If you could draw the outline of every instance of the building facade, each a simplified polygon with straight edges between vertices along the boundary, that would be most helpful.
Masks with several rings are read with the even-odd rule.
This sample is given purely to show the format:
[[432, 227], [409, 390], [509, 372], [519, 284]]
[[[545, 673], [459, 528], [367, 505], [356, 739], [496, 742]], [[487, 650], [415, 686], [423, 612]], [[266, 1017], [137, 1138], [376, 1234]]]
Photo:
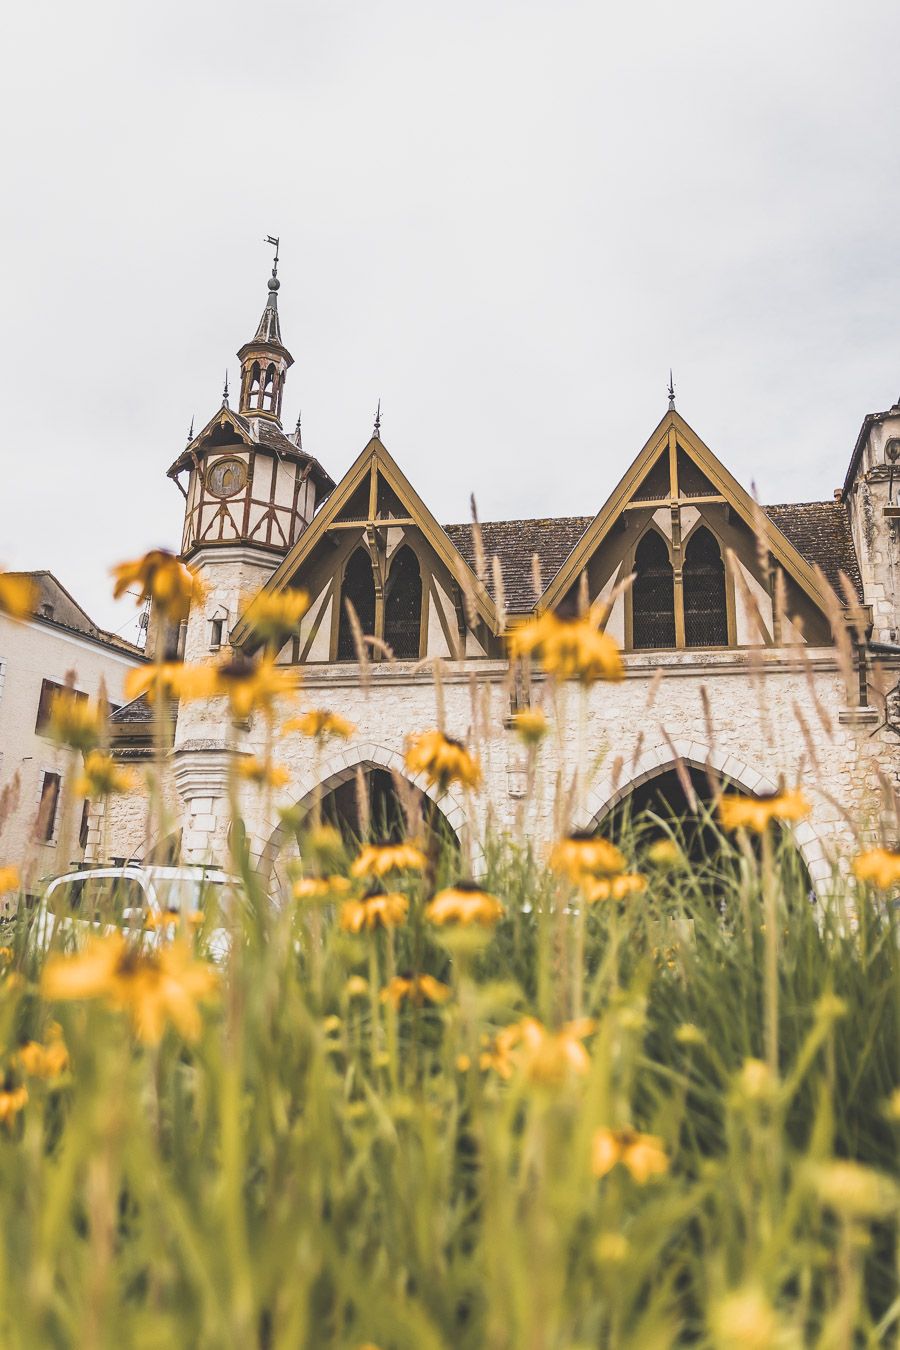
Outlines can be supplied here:
[[[190, 662], [212, 659], [226, 645], [252, 658], [263, 646], [248, 599], [258, 592], [305, 591], [310, 602], [302, 624], [277, 658], [294, 672], [303, 706], [331, 708], [355, 724], [354, 739], [320, 753], [299, 735], [277, 737], [276, 756], [291, 778], [277, 794], [246, 792], [240, 808], [253, 860], [269, 876], [289, 846], [280, 813], [332, 797], [352, 813], [352, 783], [383, 793], [406, 777], [403, 747], [409, 734], [437, 725], [478, 750], [486, 780], [479, 794], [439, 793], [414, 780], [458, 837], [476, 872], [486, 831], [493, 827], [539, 843], [565, 828], [600, 828], [619, 803], [653, 783], [677, 783], [687, 795], [713, 780], [753, 794], [802, 781], [814, 810], [794, 835], [813, 880], [822, 882], [860, 831], [868, 838], [894, 835], [898, 770], [900, 626], [895, 578], [900, 562], [900, 405], [865, 418], [842, 489], [829, 501], [760, 507], [678, 412], [673, 400], [607, 500], [583, 517], [440, 525], [376, 433], [338, 484], [281, 424], [285, 377], [293, 359], [281, 340], [275, 271], [255, 338], [240, 349], [241, 385], [237, 411], [224, 404], [168, 470], [183, 492], [182, 554], [207, 584], [175, 647]], [[231, 752], [263, 754], [269, 733], [260, 716], [233, 726], [221, 699], [184, 704], [173, 715], [167, 761], [173, 845], [187, 862], [225, 861], [228, 850], [227, 766]], [[504, 635], [510, 627], [546, 610], [572, 616], [595, 604], [625, 656], [625, 680], [588, 689], [550, 684], [536, 671], [509, 665]], [[141, 802], [124, 798], [110, 803], [106, 847], [120, 856], [146, 848]], [[122, 758], [148, 755], [150, 710], [140, 699], [114, 715], [115, 744]], [[513, 710], [542, 704], [553, 729], [532, 759], [509, 726]]]
[[45, 734], [52, 696], [67, 684], [85, 697], [106, 699], [113, 708], [123, 705], [125, 674], [144, 660], [143, 653], [132, 644], [100, 629], [49, 571], [28, 573], [36, 598], [33, 614], [21, 621], [0, 613], [0, 857], [21, 866], [27, 890], [35, 889], [40, 878], [58, 873], [81, 860], [87, 845], [91, 803], [74, 791], [75, 765]]

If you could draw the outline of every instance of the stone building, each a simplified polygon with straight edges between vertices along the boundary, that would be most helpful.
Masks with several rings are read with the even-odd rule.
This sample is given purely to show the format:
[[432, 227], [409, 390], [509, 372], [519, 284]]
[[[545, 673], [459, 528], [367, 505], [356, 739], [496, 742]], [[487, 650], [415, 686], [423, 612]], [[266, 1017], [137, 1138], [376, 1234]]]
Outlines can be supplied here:
[[97, 700], [102, 694], [114, 708], [124, 704], [123, 686], [126, 674], [145, 659], [139, 647], [99, 628], [57, 579], [48, 570], [26, 574], [36, 595], [32, 614], [20, 621], [0, 612], [0, 860], [21, 865], [27, 887], [35, 886], [40, 877], [54, 874], [80, 860], [88, 840], [90, 803], [75, 793], [71, 762], [45, 734], [52, 696], [68, 682], [77, 693]]
[[[319, 755], [300, 736], [279, 737], [275, 757], [290, 770], [290, 785], [272, 794], [246, 792], [241, 810], [252, 857], [269, 874], [286, 843], [279, 810], [320, 799], [351, 815], [360, 777], [372, 796], [389, 797], [403, 769], [406, 735], [436, 725], [477, 748], [486, 778], [481, 794], [426, 792], [476, 868], [488, 824], [540, 842], [561, 827], [597, 827], [627, 797], [702, 793], [710, 778], [754, 794], [802, 781], [815, 809], [794, 835], [813, 879], [823, 879], [856, 831], [879, 832], [897, 775], [898, 606], [895, 585], [900, 505], [900, 405], [865, 418], [842, 489], [829, 501], [760, 507], [674, 407], [674, 397], [608, 498], [587, 516], [440, 525], [380, 438], [379, 427], [338, 484], [281, 424], [285, 377], [293, 359], [281, 340], [275, 270], [254, 338], [240, 349], [241, 385], [237, 411], [224, 403], [168, 470], [183, 492], [182, 554], [209, 587], [172, 646], [191, 662], [210, 658], [227, 644], [251, 656], [262, 646], [247, 599], [260, 590], [302, 589], [310, 596], [307, 616], [277, 659], [295, 671], [303, 705], [329, 707], [355, 724], [356, 737]], [[168, 756], [171, 842], [187, 861], [223, 860], [228, 848], [227, 763], [232, 749], [262, 754], [267, 733], [261, 717], [234, 727], [220, 699], [183, 705], [172, 715]], [[506, 627], [548, 609], [572, 616], [586, 603], [603, 602], [606, 627], [625, 651], [626, 679], [596, 686], [585, 694], [509, 668], [503, 634]], [[126, 798], [111, 805], [106, 834], [118, 856], [144, 847], [143, 804]], [[113, 717], [117, 753], [127, 759], [148, 755], [150, 711], [141, 699]], [[510, 711], [528, 701], [543, 704], [553, 728], [532, 764], [508, 725]], [[361, 669], [347, 599], [367, 636], [367, 663]]]

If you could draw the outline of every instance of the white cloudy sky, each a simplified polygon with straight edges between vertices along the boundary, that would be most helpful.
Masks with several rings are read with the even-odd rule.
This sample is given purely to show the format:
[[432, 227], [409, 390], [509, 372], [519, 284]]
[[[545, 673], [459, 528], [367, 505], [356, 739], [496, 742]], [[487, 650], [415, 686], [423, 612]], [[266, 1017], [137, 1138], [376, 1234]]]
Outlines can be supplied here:
[[165, 475], [195, 415], [200, 426], [219, 404], [224, 370], [254, 328], [265, 298], [268, 231], [282, 235], [282, 328], [296, 361], [287, 383], [286, 422], [303, 409], [304, 443], [339, 478], [369, 436], [376, 400], [383, 398], [383, 438], [441, 520], [465, 519], [472, 489], [484, 518], [594, 512], [664, 411], [668, 366], [674, 367], [679, 409], [740, 478], [768, 501], [827, 497], [839, 485], [863, 414], [889, 406], [900, 393], [900, 329], [897, 285], [900, 8], [893, 2], [667, 0], [543, 0], [294, 0], [252, 4], [221, 0], [29, 0], [6, 13], [0, 108], [3, 141], [0, 564], [54, 570], [100, 621], [119, 629], [132, 614], [109, 601], [108, 565], [157, 544], [178, 545], [181, 497]]

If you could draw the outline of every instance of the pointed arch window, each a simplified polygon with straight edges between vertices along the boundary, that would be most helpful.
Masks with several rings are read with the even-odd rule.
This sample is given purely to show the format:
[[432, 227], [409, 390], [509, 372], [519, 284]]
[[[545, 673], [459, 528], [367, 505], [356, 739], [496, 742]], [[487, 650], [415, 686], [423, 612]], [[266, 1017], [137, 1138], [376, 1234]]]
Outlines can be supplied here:
[[337, 661], [352, 661], [358, 659], [352, 628], [344, 601], [348, 598], [353, 607], [364, 635], [373, 635], [375, 631], [375, 589], [370, 554], [361, 546], [352, 554], [345, 567], [340, 596], [340, 609], [337, 648]]
[[250, 375], [249, 403], [251, 407], [258, 406], [260, 395], [260, 390], [261, 370], [258, 362], [254, 362], [251, 368]]
[[398, 659], [417, 659], [420, 654], [420, 639], [422, 600], [422, 582], [419, 562], [413, 549], [407, 545], [402, 545], [393, 560], [387, 583], [384, 626], [384, 639]]
[[275, 366], [271, 362], [266, 369], [265, 374], [263, 391], [260, 401], [260, 406], [265, 409], [273, 411], [275, 402], [276, 377]]
[[719, 545], [712, 533], [704, 526], [699, 526], [690, 536], [686, 544], [683, 571], [683, 588], [685, 635], [685, 645], [689, 647], [728, 646], [728, 621], [725, 570]]
[[635, 579], [632, 589], [632, 644], [635, 649], [674, 648], [676, 643], [673, 570], [666, 543], [656, 529], [649, 529], [640, 540], [635, 553]]

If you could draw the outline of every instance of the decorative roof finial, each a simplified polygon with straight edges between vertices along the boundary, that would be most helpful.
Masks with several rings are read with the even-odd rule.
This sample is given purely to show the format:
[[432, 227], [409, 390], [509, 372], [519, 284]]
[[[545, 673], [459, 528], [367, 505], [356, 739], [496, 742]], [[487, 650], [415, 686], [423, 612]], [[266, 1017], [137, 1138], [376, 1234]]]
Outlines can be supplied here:
[[380, 440], [381, 422], [381, 414], [380, 399], [379, 397], [374, 424], [374, 437]]
[[301, 421], [301, 412], [298, 412], [297, 420], [294, 435], [294, 441], [298, 448], [302, 448]]
[[194, 416], [192, 415], [190, 426], [187, 438], [187, 443], [188, 445], [193, 441], [194, 437]]
[[228, 372], [226, 368], [223, 392], [223, 406], [227, 407], [229, 398], [229, 387]]
[[279, 259], [279, 253], [280, 237], [274, 237], [268, 234], [264, 242], [274, 246], [275, 250], [272, 273], [272, 278], [277, 280], [277, 270]]
[[675, 394], [672, 371], [670, 367], [670, 371], [668, 387], [668, 404], [670, 412], [675, 410]]

